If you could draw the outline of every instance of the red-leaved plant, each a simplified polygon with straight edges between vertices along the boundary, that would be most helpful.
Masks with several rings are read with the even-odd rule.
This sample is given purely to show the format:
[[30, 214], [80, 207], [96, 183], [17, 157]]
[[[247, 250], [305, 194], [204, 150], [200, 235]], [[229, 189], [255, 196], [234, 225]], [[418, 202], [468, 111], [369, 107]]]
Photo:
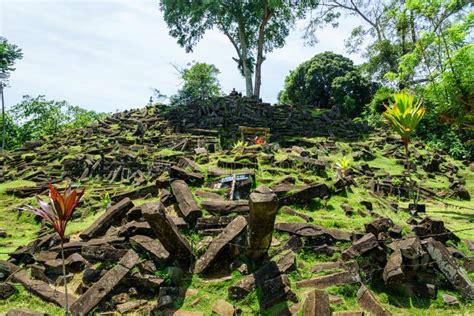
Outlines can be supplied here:
[[66, 315], [70, 314], [69, 313], [68, 298], [64, 252], [63, 248], [64, 236], [67, 224], [71, 218], [77, 206], [84, 194], [85, 188], [79, 193], [70, 186], [61, 193], [49, 182], [49, 202], [45, 202], [40, 197], [36, 196], [36, 198], [40, 208], [35, 208], [31, 206], [28, 206], [28, 210], [34, 214], [39, 216], [53, 227], [60, 237], [61, 241], [61, 250], [63, 274], [65, 290]]
[[265, 138], [261, 136], [256, 136], [254, 140], [253, 139], [253, 144], [256, 145], [262, 145], [266, 143]]

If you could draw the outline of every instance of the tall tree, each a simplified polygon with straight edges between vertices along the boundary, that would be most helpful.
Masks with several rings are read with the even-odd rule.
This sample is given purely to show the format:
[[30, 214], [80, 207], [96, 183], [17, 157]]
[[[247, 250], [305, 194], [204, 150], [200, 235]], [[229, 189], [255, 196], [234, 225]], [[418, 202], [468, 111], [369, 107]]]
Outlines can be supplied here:
[[16, 45], [9, 43], [7, 39], [0, 36], [0, 90], [2, 106], [2, 143], [1, 148], [2, 152], [5, 148], [6, 130], [7, 125], [5, 116], [4, 93], [4, 88], [7, 84], [10, 72], [15, 70], [14, 65], [17, 60], [23, 57], [22, 51]]
[[187, 52], [191, 52], [196, 44], [201, 40], [207, 30], [216, 28], [228, 38], [237, 53], [237, 58], [232, 58], [237, 62], [238, 68], [245, 79], [247, 96], [259, 97], [262, 79], [261, 73], [262, 65], [265, 60], [265, 55], [275, 49], [283, 47], [291, 28], [298, 19], [303, 18], [310, 9], [315, 7], [317, 1], [313, 0], [303, 1], [267, 0], [234, 0], [222, 1], [218, 0], [198, 1], [176, 0], [161, 0], [160, 7], [164, 14], [164, 18], [170, 30], [170, 35], [177, 38], [178, 44], [185, 48]]

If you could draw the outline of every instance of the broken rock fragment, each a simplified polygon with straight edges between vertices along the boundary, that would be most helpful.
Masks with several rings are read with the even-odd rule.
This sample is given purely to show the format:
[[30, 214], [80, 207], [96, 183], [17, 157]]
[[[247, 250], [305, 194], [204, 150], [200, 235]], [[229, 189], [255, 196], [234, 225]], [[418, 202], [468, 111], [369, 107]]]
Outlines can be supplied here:
[[224, 248], [244, 230], [247, 225], [246, 219], [242, 216], [238, 216], [230, 223], [226, 227], [217, 237], [213, 239], [206, 252], [197, 261], [194, 268], [194, 272], [198, 274], [204, 272], [216, 258]]
[[306, 297], [303, 307], [303, 316], [331, 316], [332, 312], [330, 308], [329, 296], [325, 291], [314, 289], [309, 292]]
[[160, 242], [167, 251], [171, 254], [186, 261], [191, 260], [194, 256], [191, 247], [185, 237], [181, 234], [170, 216], [165, 213], [164, 206], [159, 202], [157, 209], [146, 207], [142, 209], [142, 214], [151, 227], [156, 233]]
[[357, 301], [360, 307], [365, 311], [373, 315], [382, 316], [391, 316], [392, 314], [384, 307], [379, 303], [372, 292], [363, 284], [359, 289], [357, 293]]
[[356, 257], [361, 255], [377, 247], [378, 247], [378, 243], [377, 239], [375, 235], [371, 233], [368, 233], [353, 243], [352, 246], [342, 253], [342, 259], [345, 260], [349, 260]]
[[439, 241], [432, 238], [428, 238], [425, 243], [424, 246], [426, 250], [439, 269], [456, 290], [460, 292], [466, 299], [474, 299], [474, 283], [469, 278], [465, 272], [451, 255], [446, 247]]

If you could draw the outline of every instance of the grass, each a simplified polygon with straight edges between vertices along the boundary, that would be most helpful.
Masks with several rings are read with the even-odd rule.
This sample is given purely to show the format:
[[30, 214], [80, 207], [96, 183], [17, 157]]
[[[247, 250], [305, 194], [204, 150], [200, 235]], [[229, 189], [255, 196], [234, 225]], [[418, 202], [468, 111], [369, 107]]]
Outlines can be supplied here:
[[[291, 208], [314, 218], [313, 224], [349, 231], [364, 231], [364, 225], [373, 219], [360, 201], [371, 201], [374, 212], [383, 217], [389, 217], [407, 233], [410, 229], [406, 222], [412, 215], [403, 211], [394, 212], [383, 204], [388, 200], [396, 201], [401, 209], [407, 207], [408, 201], [392, 196], [379, 199], [369, 193], [370, 177], [356, 177], [357, 185], [342, 193], [333, 196], [327, 201], [317, 199], [305, 205], [292, 205]], [[376, 159], [366, 162], [362, 161], [352, 162], [355, 167], [367, 162], [370, 167], [380, 168], [375, 172], [377, 177], [401, 176], [404, 170], [402, 165], [396, 163], [395, 158], [383, 156], [383, 150], [388, 148], [379, 149], [372, 146], [380, 138], [374, 137], [358, 142], [337, 142], [337, 151], [326, 150], [323, 145], [328, 140], [324, 138], [307, 138], [308, 150], [319, 155], [318, 159], [325, 161], [327, 165], [326, 174], [319, 176], [309, 170], [303, 171], [298, 168], [278, 168], [271, 164], [260, 163], [256, 178], [256, 185], [263, 183], [269, 187], [288, 175], [295, 176], [297, 185], [308, 183], [324, 183], [331, 185], [335, 179], [335, 162], [343, 156], [351, 157], [361, 146], [368, 146], [374, 149]], [[33, 199], [19, 199], [5, 194], [6, 189], [36, 185], [30, 181], [16, 180], [0, 184], [0, 227], [5, 228], [12, 237], [0, 240], [1, 251], [0, 259], [7, 259], [7, 254], [34, 239], [39, 226], [33, 219], [32, 215], [24, 213], [19, 216], [15, 209], [23, 203], [36, 204]], [[459, 307], [446, 306], [442, 300], [442, 293], [452, 294], [460, 298], [459, 294], [450, 292], [448, 288], [441, 287], [435, 300], [421, 300], [409, 299], [406, 295], [388, 292], [385, 288], [373, 283], [371, 288], [380, 302], [395, 314], [412, 315], [441, 315], [468, 314], [474, 312], [473, 302], [462, 301]], [[207, 315], [211, 315], [212, 306], [219, 298], [228, 300], [228, 287], [244, 277], [237, 272], [233, 272], [230, 280], [223, 280], [216, 282], [209, 282], [196, 275], [188, 275], [183, 284], [188, 288], [197, 290], [197, 294], [189, 295], [177, 303], [176, 308], [189, 311], [200, 311]], [[462, 201], [451, 199], [427, 199], [420, 202], [427, 204], [427, 215], [443, 220], [448, 228], [454, 231], [461, 238], [474, 239], [474, 231], [467, 229], [472, 229], [474, 221], [472, 201]], [[111, 195], [131, 188], [124, 185], [107, 185], [97, 180], [91, 180], [86, 183], [87, 189], [86, 201], [78, 210], [87, 214], [82, 218], [73, 220], [68, 227], [67, 233], [73, 235], [83, 230], [104, 213], [105, 208], [101, 200], [106, 191]], [[314, 253], [307, 248], [297, 253], [297, 270], [288, 274], [293, 290], [301, 302], [309, 288], [297, 289], [294, 283], [300, 280], [329, 273], [312, 274], [309, 269], [318, 262], [338, 261], [340, 254], [330, 257]], [[62, 314], [62, 309], [39, 299], [18, 286], [18, 293], [0, 304], [0, 314], [11, 308], [26, 308], [57, 315]], [[266, 311], [260, 310], [259, 301], [262, 293], [254, 291], [244, 299], [231, 302], [242, 311], [242, 315], [275, 315], [287, 304], [279, 304]], [[357, 284], [327, 288], [328, 293], [341, 297], [345, 303], [332, 306], [333, 311], [360, 310], [356, 301]], [[436, 191], [448, 189], [449, 181], [445, 175], [439, 174], [430, 179], [420, 166], [417, 171], [418, 175], [417, 180], [425, 186]], [[459, 174], [466, 182], [465, 186], [474, 198], [474, 174], [458, 161], [447, 159], [460, 168]], [[219, 159], [231, 161], [240, 154], [230, 151], [225, 157], [221, 153], [209, 154], [209, 160], [201, 164], [204, 173], [211, 167], [215, 167]], [[153, 152], [152, 156], [165, 158], [185, 154], [181, 152], [164, 148]], [[302, 218], [285, 214], [280, 211], [277, 215], [276, 222], [305, 222]], [[194, 246], [204, 237], [194, 231], [188, 231], [184, 234]], [[289, 238], [289, 234], [275, 231], [274, 236], [281, 245]], [[293, 154], [281, 151], [275, 154], [276, 161], [283, 161]], [[159, 201], [158, 197], [134, 200], [135, 205]], [[354, 216], [347, 216], [340, 205], [347, 204], [354, 210]], [[468, 255], [468, 248], [461, 242], [454, 246]], [[80, 146], [76, 146], [68, 157], [73, 158], [76, 152], [80, 152]], [[203, 189], [212, 192], [218, 192], [223, 196], [226, 190]], [[157, 275], [166, 276], [166, 270], [162, 266]], [[337, 245], [342, 249], [348, 248], [349, 243]], [[426, 151], [419, 149], [421, 155], [428, 155]], [[367, 216], [358, 215], [358, 210], [363, 211]], [[149, 303], [156, 304], [156, 298]], [[198, 188], [190, 187], [193, 192]]]

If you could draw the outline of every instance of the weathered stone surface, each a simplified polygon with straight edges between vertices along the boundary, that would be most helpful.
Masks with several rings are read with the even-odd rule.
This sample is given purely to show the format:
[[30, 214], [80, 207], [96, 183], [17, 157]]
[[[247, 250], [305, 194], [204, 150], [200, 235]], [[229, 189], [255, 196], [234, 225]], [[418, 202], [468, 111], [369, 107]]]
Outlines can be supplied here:
[[282, 205], [301, 204], [306, 203], [310, 201], [315, 198], [322, 198], [326, 197], [330, 195], [329, 189], [326, 184], [317, 184], [319, 185], [310, 186], [291, 194], [284, 197], [279, 200], [281, 206]]
[[232, 213], [237, 213], [239, 214], [244, 213], [248, 213], [250, 209], [248, 200], [234, 200], [230, 201], [218, 200], [203, 200], [200, 205], [209, 212], [213, 214], [222, 215], [226, 215]]
[[334, 229], [328, 229], [318, 225], [303, 223], [292, 222], [290, 223], [279, 223], [275, 224], [275, 229], [282, 231], [288, 232], [294, 234], [305, 237], [317, 237], [330, 243], [336, 241], [351, 241], [351, 233], [340, 230]]
[[219, 299], [213, 304], [212, 308], [212, 312], [218, 314], [216, 315], [225, 316], [233, 316], [235, 313], [235, 309], [233, 305], [222, 299]]
[[[28, 291], [44, 300], [48, 302], [54, 303], [60, 306], [65, 307], [65, 295], [57, 290], [53, 288], [48, 284], [42, 281], [36, 280], [31, 279], [26, 272], [20, 270], [20, 267], [6, 261], [0, 260], [0, 270], [7, 272], [11, 277], [11, 281], [22, 284], [21, 285]], [[69, 294], [68, 298], [70, 303], [75, 300], [75, 297]]]
[[94, 284], [79, 298], [71, 305], [70, 310], [72, 315], [86, 315], [106, 296], [110, 293], [113, 289], [134, 266], [139, 261], [139, 257], [133, 250], [129, 250], [116, 266], [109, 270], [99, 281]]
[[157, 263], [161, 263], [169, 259], [170, 254], [163, 246], [158, 240], [155, 240], [147, 236], [141, 235], [137, 235], [130, 238], [130, 241], [133, 247], [139, 252], [145, 253], [151, 259]]
[[199, 189], [195, 191], [196, 196], [197, 196], [203, 199], [210, 199], [219, 200], [223, 200], [223, 196], [217, 193], [208, 191], [201, 189]]
[[291, 250], [295, 252], [295, 253], [302, 249], [303, 245], [303, 241], [302, 240], [299, 236], [295, 235], [293, 235], [282, 245], [276, 249], [270, 252], [268, 256], [273, 257], [287, 250]]
[[14, 286], [12, 284], [8, 283], [0, 283], [0, 299], [4, 300], [8, 298], [16, 292], [16, 290]]
[[459, 304], [459, 300], [454, 296], [447, 294], [443, 294], [442, 297], [444, 303], [450, 305], [457, 305]]
[[312, 217], [300, 212], [298, 212], [286, 206], [282, 208], [282, 212], [289, 215], [297, 216], [303, 219], [307, 222], [312, 222], [313, 220], [313, 218]]
[[192, 193], [185, 181], [181, 180], [175, 180], [171, 182], [171, 186], [172, 192], [178, 204], [178, 208], [182, 216], [190, 225], [194, 225], [197, 219], [202, 216], [202, 213], [194, 198]]
[[403, 239], [395, 241], [388, 245], [394, 251], [398, 249], [400, 250], [403, 257], [409, 259], [416, 259], [420, 258], [426, 254], [424, 250], [418, 237], [413, 236], [411, 237], [407, 237]]
[[361, 255], [377, 247], [378, 247], [378, 243], [377, 239], [375, 235], [371, 233], [368, 233], [353, 243], [352, 246], [342, 253], [342, 256], [341, 256], [343, 260], [349, 260], [356, 257]]
[[394, 224], [392, 220], [388, 218], [381, 218], [373, 221], [364, 225], [367, 233], [371, 233], [375, 235], [377, 237], [379, 233], [384, 232], [388, 232], [389, 229], [394, 226]]
[[86, 244], [82, 246], [81, 253], [82, 257], [92, 261], [103, 261], [101, 262], [110, 261], [117, 261], [124, 256], [127, 250], [122, 249], [118, 249], [114, 247], [107, 244], [95, 246]]
[[188, 171], [177, 166], [172, 166], [170, 169], [170, 178], [175, 179], [180, 179], [183, 181], [192, 185], [198, 186], [203, 184], [204, 182], [204, 176], [199, 172]]
[[101, 216], [88, 228], [84, 232], [80, 234], [80, 237], [84, 239], [88, 239], [100, 236], [104, 234], [114, 223], [119, 222], [134, 205], [129, 198], [125, 198], [111, 207], [107, 209], [105, 213]]
[[343, 265], [339, 262], [325, 262], [321, 263], [318, 263], [311, 267], [310, 272], [313, 273], [317, 273], [325, 270], [338, 269], [342, 269], [343, 267]]
[[232, 221], [237, 217], [235, 216], [211, 216], [207, 217], [203, 217], [198, 219], [196, 224], [195, 229], [199, 230], [210, 229], [219, 229], [224, 228]]
[[164, 207], [160, 202], [157, 209], [148, 208], [148, 207], [142, 209], [142, 213], [145, 219], [155, 231], [162, 245], [170, 254], [186, 261], [191, 260], [194, 256], [191, 248], [187, 240], [181, 234], [170, 216], [165, 213]]
[[309, 287], [314, 287], [320, 289], [324, 289], [331, 286], [338, 285], [350, 284], [354, 283], [359, 282], [359, 276], [355, 273], [351, 271], [344, 271], [319, 277], [298, 281], [296, 284], [298, 288]]
[[265, 281], [262, 285], [259, 285], [262, 294], [262, 298], [260, 301], [260, 308], [264, 310], [279, 303], [287, 301], [298, 302], [296, 295], [290, 288], [290, 282], [288, 277], [286, 274], [282, 274], [275, 277]]
[[[270, 191], [263, 193], [253, 192], [250, 196], [249, 238], [249, 256], [252, 258], [259, 258], [266, 252], [270, 246], [276, 216], [278, 207], [278, 200], [276, 194]], [[265, 191], [261, 187], [260, 190]]]
[[147, 304], [147, 301], [145, 300], [135, 300], [137, 301], [132, 301], [117, 305], [116, 307], [118, 312], [121, 314], [123, 314], [131, 312], [136, 309], [142, 306]]
[[330, 307], [329, 298], [328, 294], [324, 291], [315, 289], [308, 293], [304, 302], [303, 309], [303, 316], [331, 316], [332, 314]]
[[34, 311], [23, 309], [10, 309], [6, 314], [6, 316], [46, 316], [49, 314]]
[[402, 255], [400, 250], [395, 250], [388, 258], [387, 263], [384, 269], [383, 274], [383, 278], [386, 284], [398, 283], [403, 280], [404, 276], [402, 266], [403, 262]]
[[445, 276], [455, 289], [461, 293], [466, 299], [474, 299], [474, 283], [469, 278], [463, 269], [461, 269], [457, 262], [450, 254], [447, 248], [439, 241], [429, 237], [425, 242], [424, 247], [432, 259], [436, 264], [438, 268]]
[[295, 253], [291, 251], [288, 251], [275, 261], [271, 261], [259, 269], [238, 282], [232, 286], [228, 287], [229, 296], [233, 299], [241, 299], [248, 295], [256, 286], [256, 284], [263, 284], [264, 281], [272, 278], [291, 269], [294, 265], [295, 261]]
[[239, 216], [226, 226], [226, 227], [211, 243], [205, 253], [197, 261], [194, 268], [194, 272], [198, 274], [204, 272], [209, 267], [219, 254], [227, 245], [230, 242], [236, 237], [244, 230], [247, 225], [246, 219], [242, 216]]
[[445, 228], [443, 221], [439, 220], [435, 220], [429, 217], [425, 217], [422, 221], [420, 221], [418, 225], [414, 226], [412, 230], [416, 235], [422, 239], [429, 237], [431, 237], [445, 244], [448, 240], [459, 241], [460, 239], [450, 231]]
[[374, 315], [381, 316], [391, 316], [392, 314], [379, 303], [371, 292], [365, 285], [361, 285], [357, 293], [357, 301], [359, 305], [363, 310], [368, 312]]

